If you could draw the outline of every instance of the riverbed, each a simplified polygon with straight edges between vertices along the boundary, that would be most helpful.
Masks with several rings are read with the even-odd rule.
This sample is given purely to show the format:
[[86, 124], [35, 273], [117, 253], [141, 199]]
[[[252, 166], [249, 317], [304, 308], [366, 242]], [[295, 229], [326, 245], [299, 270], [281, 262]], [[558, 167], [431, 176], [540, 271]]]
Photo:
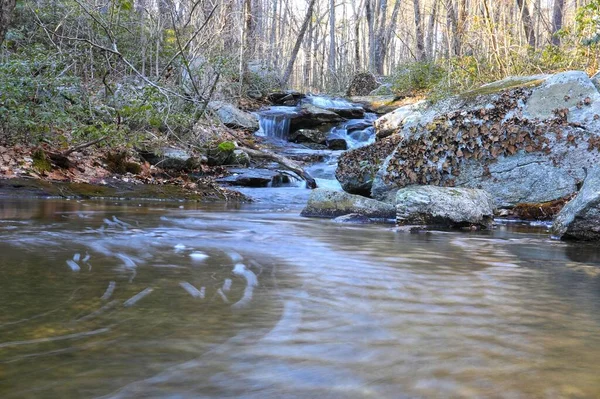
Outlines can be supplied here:
[[304, 189], [282, 188], [296, 192], [298, 201], [259, 201], [253, 204], [200, 204], [129, 201], [5, 200], [0, 203], [0, 398], [391, 398], [484, 397], [513, 398], [591, 398], [600, 395], [600, 253], [596, 246], [551, 241], [545, 227], [503, 223], [490, 232], [456, 232], [402, 233], [385, 224], [351, 225], [299, 217]]

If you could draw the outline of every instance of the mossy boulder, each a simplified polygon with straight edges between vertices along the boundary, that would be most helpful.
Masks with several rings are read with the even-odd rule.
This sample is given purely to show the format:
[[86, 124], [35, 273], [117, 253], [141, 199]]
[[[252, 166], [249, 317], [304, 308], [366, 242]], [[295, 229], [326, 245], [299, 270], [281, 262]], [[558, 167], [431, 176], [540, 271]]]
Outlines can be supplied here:
[[395, 210], [393, 205], [356, 195], [325, 189], [314, 189], [311, 194], [308, 202], [301, 215], [307, 217], [334, 218], [345, 215], [352, 214], [361, 215], [369, 218], [386, 219], [391, 219], [395, 217]]
[[384, 198], [391, 192], [413, 184], [484, 189], [490, 193], [499, 207], [512, 207], [520, 203], [543, 203], [566, 197], [576, 192], [585, 175], [585, 169], [597, 164], [600, 160], [600, 94], [584, 72], [571, 71], [547, 77], [538, 76], [491, 85], [480, 92], [456, 97], [433, 106], [424, 112], [420, 120], [401, 126], [399, 133], [403, 138], [392, 154], [385, 160], [374, 179], [371, 193], [374, 198]]

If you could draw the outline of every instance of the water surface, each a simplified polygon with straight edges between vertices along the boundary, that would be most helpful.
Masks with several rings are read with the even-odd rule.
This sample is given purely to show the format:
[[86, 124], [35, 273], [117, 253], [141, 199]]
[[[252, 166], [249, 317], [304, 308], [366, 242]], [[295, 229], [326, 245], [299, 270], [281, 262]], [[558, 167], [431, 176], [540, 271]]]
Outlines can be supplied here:
[[0, 203], [0, 397], [5, 398], [403, 398], [473, 397], [524, 398], [592, 398], [600, 396], [600, 259], [597, 247], [549, 241], [545, 230], [503, 225], [489, 233], [456, 233], [404, 234], [386, 225], [342, 225], [329, 220], [300, 219], [298, 206], [282, 200], [254, 205], [215, 205], [40, 200]]

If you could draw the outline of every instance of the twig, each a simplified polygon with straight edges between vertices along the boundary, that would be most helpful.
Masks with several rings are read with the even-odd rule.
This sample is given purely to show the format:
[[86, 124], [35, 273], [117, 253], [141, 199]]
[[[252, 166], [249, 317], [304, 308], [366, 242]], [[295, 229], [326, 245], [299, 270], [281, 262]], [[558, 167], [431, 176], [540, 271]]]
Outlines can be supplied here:
[[99, 143], [107, 139], [108, 137], [109, 136], [105, 136], [98, 139], [88, 142], [82, 144], [67, 150], [59, 154], [65, 157], [69, 155], [74, 152], [76, 152], [83, 149]]

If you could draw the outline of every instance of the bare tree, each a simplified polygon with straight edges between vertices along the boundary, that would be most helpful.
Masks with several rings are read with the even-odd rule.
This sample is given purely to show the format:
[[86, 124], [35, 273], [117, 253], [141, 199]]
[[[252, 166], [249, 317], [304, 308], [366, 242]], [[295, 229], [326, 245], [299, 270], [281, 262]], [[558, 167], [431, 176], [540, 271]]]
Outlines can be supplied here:
[[426, 56], [425, 50], [424, 39], [420, 6], [420, 0], [413, 0], [414, 8], [415, 37], [416, 48], [416, 52], [415, 56], [417, 61], [421, 61], [425, 60]]
[[523, 27], [528, 44], [532, 47], [536, 47], [536, 42], [535, 31], [532, 17], [531, 16], [528, 5], [526, 0], [516, 0], [520, 11]]
[[314, 5], [316, 0], [310, 0], [303, 23], [301, 27], [289, 60], [281, 81], [284, 86], [286, 85], [289, 80], [291, 74], [300, 48], [306, 31], [310, 20], [312, 16]]

